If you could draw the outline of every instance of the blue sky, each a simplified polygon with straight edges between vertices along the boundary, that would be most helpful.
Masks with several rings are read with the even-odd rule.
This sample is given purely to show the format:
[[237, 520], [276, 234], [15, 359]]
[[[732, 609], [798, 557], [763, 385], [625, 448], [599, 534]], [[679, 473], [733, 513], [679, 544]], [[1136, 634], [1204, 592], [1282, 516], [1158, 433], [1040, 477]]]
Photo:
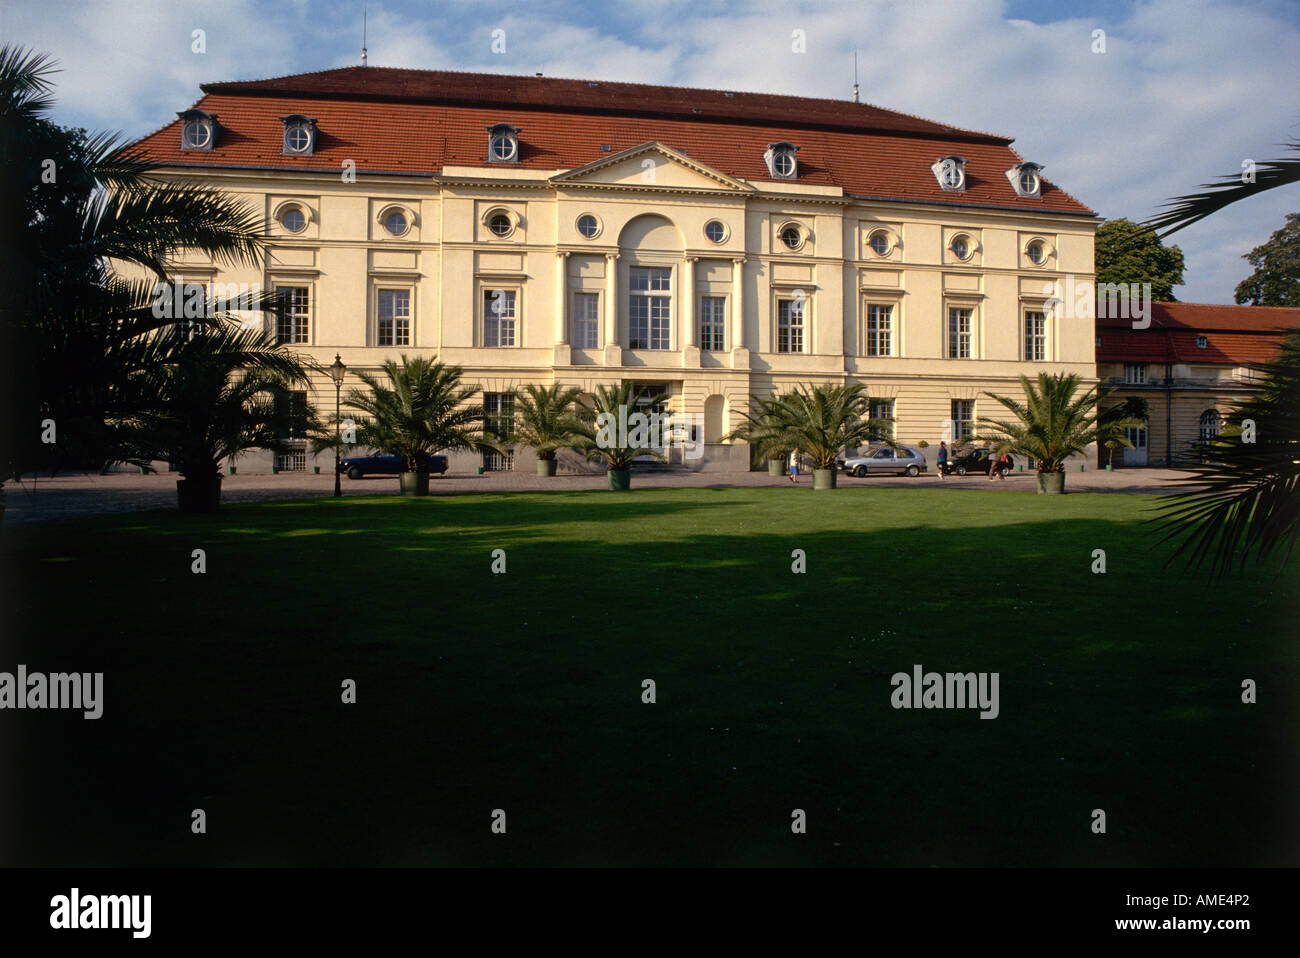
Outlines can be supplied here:
[[[1046, 175], [1105, 216], [1147, 217], [1165, 200], [1253, 160], [1281, 156], [1280, 143], [1300, 136], [1300, 6], [1296, 0], [1082, 0], [1072, 3], [1019, 0], [937, 0], [814, 2], [799, 0], [641, 0], [635, 3], [539, 0], [500, 2], [368, 0], [370, 65], [583, 77], [844, 98], [850, 94], [853, 50], [858, 50], [862, 100], [950, 123], [1014, 136], [1021, 154], [1046, 166]], [[58, 121], [138, 136], [164, 124], [199, 97], [199, 82], [263, 77], [356, 64], [361, 46], [361, 0], [173, 0], [7, 0], [0, 9], [0, 37], [49, 52], [60, 61]], [[1186, 302], [1231, 302], [1234, 286], [1251, 272], [1241, 255], [1268, 238], [1300, 204], [1300, 185], [1241, 203], [1174, 237], [1187, 255], [1187, 283], [1175, 291]], [[206, 31], [206, 53], [191, 50], [194, 29]], [[1106, 31], [1106, 53], [1092, 53], [1094, 30]], [[492, 33], [505, 30], [505, 53], [492, 52]], [[806, 36], [806, 53], [791, 49], [796, 29]]]

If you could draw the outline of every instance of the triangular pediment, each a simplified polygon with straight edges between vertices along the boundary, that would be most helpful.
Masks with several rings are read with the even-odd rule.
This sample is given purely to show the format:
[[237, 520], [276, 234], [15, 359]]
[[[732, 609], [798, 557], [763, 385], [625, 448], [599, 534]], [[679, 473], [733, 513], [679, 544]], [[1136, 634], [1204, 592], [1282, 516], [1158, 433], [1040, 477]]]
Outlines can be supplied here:
[[752, 192], [754, 188], [749, 184], [696, 161], [688, 156], [657, 141], [651, 141], [551, 177], [551, 182], [556, 185], [617, 189], [654, 189], [699, 191]]

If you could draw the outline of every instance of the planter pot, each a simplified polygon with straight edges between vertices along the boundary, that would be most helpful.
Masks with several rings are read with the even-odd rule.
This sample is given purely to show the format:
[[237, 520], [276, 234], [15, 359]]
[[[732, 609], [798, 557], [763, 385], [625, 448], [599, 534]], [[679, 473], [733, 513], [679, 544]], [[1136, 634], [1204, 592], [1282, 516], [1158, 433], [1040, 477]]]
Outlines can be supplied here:
[[402, 496], [410, 498], [429, 496], [429, 477], [428, 473], [404, 472], [400, 474], [400, 487]]
[[767, 471], [769, 476], [781, 477], [784, 473], [784, 462], [780, 459], [771, 458], [767, 460]]
[[626, 469], [619, 470], [609, 469], [607, 473], [608, 488], [612, 491], [626, 491], [630, 489], [630, 483], [631, 475], [630, 470]]
[[476, 474], [483, 475], [485, 470], [483, 466], [478, 466], [476, 469]]
[[557, 472], [558, 461], [554, 459], [545, 460], [539, 459], [536, 464], [536, 474], [540, 477], [554, 477]]
[[141, 475], [148, 475], [150, 471], [144, 467], [140, 467], [139, 470]]
[[272, 475], [278, 475], [280, 471], [280, 467], [277, 465], [272, 465], [271, 469]]
[[833, 469], [813, 469], [813, 476], [814, 481], [813, 486], [814, 490], [833, 489], [837, 487], [837, 472]]
[[221, 480], [220, 476], [214, 476], [209, 479], [181, 479], [176, 482], [179, 509], [183, 512], [196, 513], [216, 513], [219, 509]]
[[1081, 463], [1078, 468], [1078, 471], [1082, 472], [1085, 471], [1085, 464]]
[[235, 475], [237, 467], [233, 465], [229, 465], [227, 468], [230, 475]]
[[1016, 467], [1016, 471], [1019, 472], [1023, 472], [1024, 470], [1024, 466], [1022, 465], [1017, 465]]
[[316, 474], [320, 474], [320, 468], [318, 465], [314, 465], [313, 468], [313, 473]]
[[1105, 467], [1106, 472], [1107, 471], [1113, 471], [1112, 465], [1108, 463]]
[[1037, 475], [1037, 490], [1039, 494], [1065, 494], [1065, 472], [1052, 473], [1040, 471]]

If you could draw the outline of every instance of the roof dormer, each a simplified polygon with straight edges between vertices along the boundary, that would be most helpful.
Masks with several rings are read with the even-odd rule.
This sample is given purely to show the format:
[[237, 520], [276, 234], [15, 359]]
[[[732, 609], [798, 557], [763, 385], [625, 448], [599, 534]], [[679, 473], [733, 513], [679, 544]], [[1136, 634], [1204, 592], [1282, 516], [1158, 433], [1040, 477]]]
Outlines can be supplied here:
[[789, 142], [782, 141], [777, 143], [770, 144], [763, 154], [764, 160], [771, 176], [776, 179], [798, 179], [797, 152], [800, 148]]
[[1026, 198], [1036, 198], [1040, 196], [1041, 184], [1041, 178], [1038, 172], [1044, 167], [1032, 162], [1022, 162], [1006, 171], [1006, 175], [1017, 195]]
[[219, 129], [216, 114], [196, 109], [190, 109], [176, 114], [182, 120], [181, 135], [181, 150], [210, 151], [214, 149]]
[[931, 169], [943, 190], [948, 191], [962, 191], [965, 187], [965, 159], [956, 155], [950, 155], [941, 158], [931, 165]]
[[293, 114], [280, 117], [284, 125], [282, 153], [288, 155], [313, 155], [316, 142], [316, 120], [301, 114]]
[[518, 135], [522, 129], [505, 123], [498, 123], [486, 128], [489, 134], [488, 151], [489, 161], [495, 163], [517, 163], [519, 156], [519, 140]]

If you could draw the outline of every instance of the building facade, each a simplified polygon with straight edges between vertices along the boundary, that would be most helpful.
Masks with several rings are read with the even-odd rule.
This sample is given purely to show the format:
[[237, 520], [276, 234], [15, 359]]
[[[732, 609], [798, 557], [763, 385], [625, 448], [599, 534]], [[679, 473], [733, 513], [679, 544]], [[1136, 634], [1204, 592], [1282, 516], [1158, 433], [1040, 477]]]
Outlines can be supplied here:
[[[668, 395], [668, 407], [696, 421], [707, 452], [693, 468], [745, 470], [751, 466], [748, 447], [723, 441], [753, 396], [806, 383], [865, 382], [876, 414], [893, 420], [896, 439], [913, 442], [963, 434], [986, 408], [983, 392], [1018, 392], [1018, 375], [1069, 370], [1095, 384], [1093, 318], [1056, 316], [1048, 303], [1055, 282], [1093, 283], [1094, 214], [1012, 150], [1011, 140], [854, 102], [589, 81], [357, 67], [259, 81], [205, 84], [199, 102], [135, 146], [170, 178], [221, 187], [264, 212], [270, 253], [263, 269], [237, 269], [190, 255], [176, 263], [176, 279], [191, 283], [246, 283], [285, 291], [294, 306], [278, 323], [277, 335], [326, 366], [339, 354], [352, 372], [403, 354], [433, 356], [463, 366], [493, 416], [506, 415], [510, 391], [532, 382], [594, 387], [629, 381]], [[312, 401], [332, 412], [333, 384], [325, 378], [312, 384]], [[487, 468], [509, 467], [512, 460], [491, 457]]]
[[1121, 403], [1131, 397], [1143, 399], [1148, 409], [1146, 426], [1127, 430], [1133, 448], [1114, 450], [1114, 466], [1176, 466], [1195, 461], [1197, 443], [1217, 436], [1232, 408], [1252, 394], [1259, 382], [1257, 366], [1275, 357], [1285, 328], [1300, 328], [1300, 308], [1237, 306], [1153, 302], [1149, 327], [1138, 329], [1130, 318], [1097, 317], [1096, 362], [1103, 390], [1109, 391], [1104, 406]]

